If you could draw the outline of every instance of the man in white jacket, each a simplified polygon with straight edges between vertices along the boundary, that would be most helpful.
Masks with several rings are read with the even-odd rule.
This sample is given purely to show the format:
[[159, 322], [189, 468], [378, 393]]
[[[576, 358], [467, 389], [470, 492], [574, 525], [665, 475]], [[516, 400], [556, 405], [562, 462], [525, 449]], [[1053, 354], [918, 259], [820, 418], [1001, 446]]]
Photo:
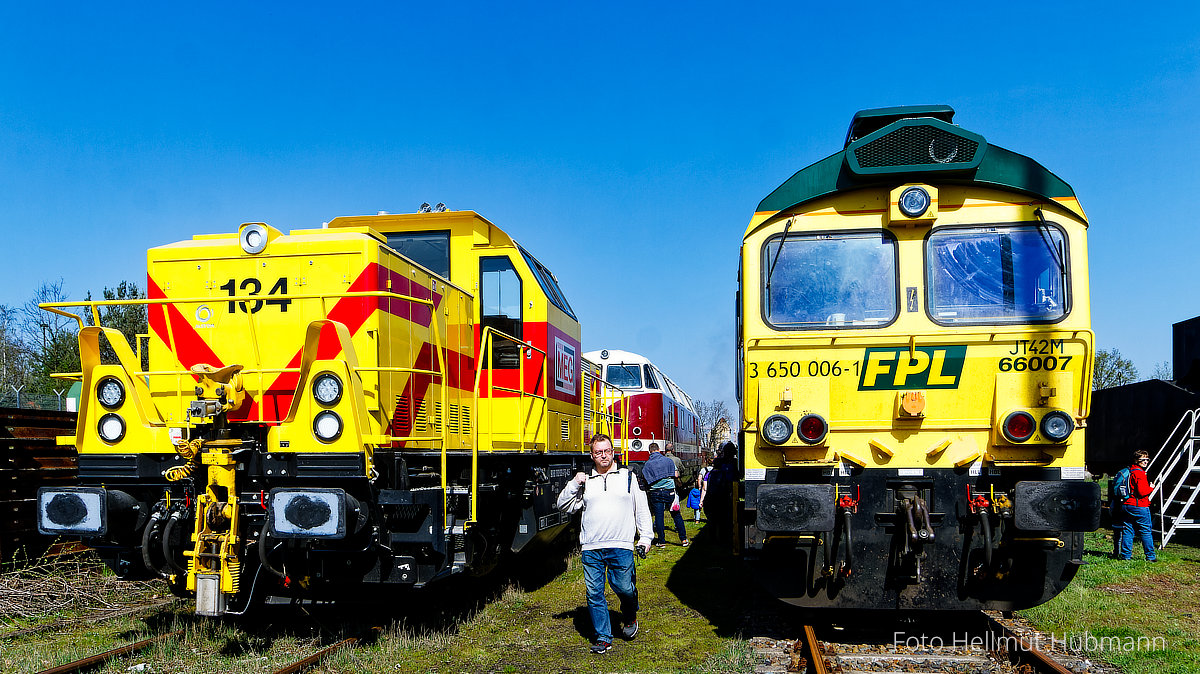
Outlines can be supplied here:
[[595, 465], [590, 475], [580, 471], [564, 488], [557, 498], [558, 508], [570, 513], [583, 511], [580, 539], [588, 605], [596, 635], [591, 652], [599, 655], [610, 650], [613, 638], [604, 586], [606, 571], [609, 584], [620, 600], [622, 636], [627, 639], [633, 639], [639, 628], [637, 619], [638, 601], [634, 562], [635, 534], [643, 557], [649, 548], [653, 535], [652, 523], [646, 495], [629, 469], [616, 464], [611, 437], [598, 433], [591, 440], [591, 457]]

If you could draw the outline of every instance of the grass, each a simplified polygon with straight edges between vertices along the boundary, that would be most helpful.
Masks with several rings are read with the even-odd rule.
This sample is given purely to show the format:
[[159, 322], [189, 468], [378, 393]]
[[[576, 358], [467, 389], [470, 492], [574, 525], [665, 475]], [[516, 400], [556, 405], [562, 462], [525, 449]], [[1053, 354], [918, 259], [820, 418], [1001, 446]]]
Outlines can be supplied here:
[[[126, 617], [94, 622], [95, 607], [70, 607], [20, 622], [22, 627], [68, 617], [68, 625], [45, 633], [0, 640], [0, 671], [32, 672], [164, 631], [183, 629], [185, 634], [98, 670], [114, 674], [145, 663], [144, 671], [195, 674], [223, 672], [268, 672], [375, 625], [381, 628], [371, 643], [334, 654], [311, 672], [672, 672], [751, 672], [755, 661], [743, 634], [751, 603], [757, 601], [753, 583], [739, 561], [709, 538], [707, 531], [688, 520], [693, 546], [654, 549], [647, 560], [637, 562], [641, 631], [633, 642], [617, 641], [608, 655], [590, 655], [591, 626], [584, 596], [583, 570], [577, 553], [547, 551], [492, 579], [466, 579], [363, 606], [318, 606], [299, 613], [287, 607], [273, 607], [248, 620], [237, 622], [197, 618], [186, 601], [142, 618]], [[1173, 544], [1159, 553], [1159, 563], [1107, 559], [1112, 541], [1103, 531], [1087, 536], [1087, 562], [1065, 592], [1043, 606], [1020, 612], [1033, 626], [1060, 639], [1095, 638], [1081, 645], [1088, 659], [1110, 663], [1131, 674], [1192, 674], [1200, 671], [1200, 549]], [[106, 574], [83, 564], [84, 572], [74, 580], [94, 588], [108, 585]], [[618, 605], [610, 591], [610, 607]]]
[[1140, 561], [1141, 545], [1135, 546], [1135, 560], [1123, 561], [1109, 558], [1112, 548], [1111, 536], [1103, 530], [1088, 535], [1085, 556], [1087, 563], [1064, 592], [1044, 605], [1020, 612], [1032, 625], [1059, 640], [1069, 639], [1088, 658], [1113, 664], [1129, 674], [1194, 674], [1200, 671], [1200, 585], [1196, 581], [1200, 569], [1200, 549], [1174, 544], [1158, 552], [1158, 563]]
[[[285, 607], [270, 607], [253, 619], [239, 622], [203, 619], [190, 614], [191, 604], [184, 602], [142, 618], [125, 617], [93, 623], [78, 619], [59, 630], [0, 641], [0, 671], [33, 672], [162, 632], [183, 629], [182, 635], [94, 670], [114, 674], [144, 663], [143, 671], [200, 674], [223, 672], [269, 672], [372, 626], [381, 628], [372, 642], [333, 654], [311, 671], [316, 672], [699, 672], [749, 672], [754, 668], [751, 652], [739, 633], [748, 603], [747, 581], [737, 560], [711, 541], [699, 526], [689, 520], [688, 528], [694, 544], [686, 549], [674, 544], [652, 551], [647, 560], [637, 562], [641, 630], [634, 641], [617, 640], [612, 651], [599, 657], [589, 653], [591, 625], [584, 595], [583, 569], [578, 554], [552, 550], [494, 579], [467, 579], [367, 606], [315, 607], [299, 614]], [[79, 583], [94, 583], [96, 571], [74, 579]], [[80, 619], [86, 611], [65, 612]], [[610, 591], [610, 607], [618, 606]]]

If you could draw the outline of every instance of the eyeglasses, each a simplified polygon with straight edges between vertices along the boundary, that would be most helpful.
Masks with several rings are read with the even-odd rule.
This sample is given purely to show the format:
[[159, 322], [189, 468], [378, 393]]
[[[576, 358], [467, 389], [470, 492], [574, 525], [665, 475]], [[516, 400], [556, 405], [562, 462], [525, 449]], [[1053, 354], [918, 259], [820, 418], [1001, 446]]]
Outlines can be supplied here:
[[614, 453], [614, 450], [611, 449], [607, 450], [592, 451], [591, 453], [593, 456], [610, 455]]
[[1140, 459], [1136, 462], [1139, 463], [1147, 463], [1147, 464], [1151, 461], [1148, 459]]

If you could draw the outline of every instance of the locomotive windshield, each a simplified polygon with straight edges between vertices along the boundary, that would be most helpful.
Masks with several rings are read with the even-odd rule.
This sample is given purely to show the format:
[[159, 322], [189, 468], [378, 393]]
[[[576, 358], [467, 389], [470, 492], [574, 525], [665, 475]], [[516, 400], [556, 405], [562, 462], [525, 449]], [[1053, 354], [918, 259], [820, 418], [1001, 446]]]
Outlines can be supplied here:
[[927, 258], [929, 309], [933, 319], [945, 324], [1055, 321], [1066, 315], [1066, 263], [1063, 233], [1054, 227], [1033, 225], [1008, 225], [1004, 226], [941, 230], [933, 232], [928, 239]]
[[764, 246], [762, 268], [765, 320], [775, 327], [798, 329], [809, 328], [851, 328], [884, 326], [896, 318], [898, 306], [897, 289], [897, 250], [895, 241], [886, 231], [774, 237]]
[[609, 364], [606, 369], [606, 381], [610, 384], [619, 388], [640, 388], [642, 380], [640, 370], [640, 366], [636, 364]]

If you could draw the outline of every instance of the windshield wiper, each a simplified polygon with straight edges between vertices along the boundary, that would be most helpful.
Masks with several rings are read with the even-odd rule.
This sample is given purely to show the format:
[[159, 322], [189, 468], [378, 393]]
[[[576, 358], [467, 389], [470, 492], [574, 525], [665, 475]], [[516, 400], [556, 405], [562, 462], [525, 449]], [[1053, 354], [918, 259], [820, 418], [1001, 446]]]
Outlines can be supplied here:
[[789, 232], [795, 216], [789, 218], [785, 225], [785, 228], [780, 243], [769, 268], [765, 285], [767, 302], [768, 302], [767, 313], [770, 314], [770, 292], [773, 273], [779, 257], [787, 240], [787, 236]]
[[1040, 224], [1038, 228], [1039, 233], [1049, 249], [1051, 250], [1052, 256], [1058, 268], [1061, 278], [1065, 279], [1065, 263], [1059, 250], [1048, 235], [1050, 226], [1047, 220], [1045, 219], [1041, 209], [1035, 209], [1034, 213]]

